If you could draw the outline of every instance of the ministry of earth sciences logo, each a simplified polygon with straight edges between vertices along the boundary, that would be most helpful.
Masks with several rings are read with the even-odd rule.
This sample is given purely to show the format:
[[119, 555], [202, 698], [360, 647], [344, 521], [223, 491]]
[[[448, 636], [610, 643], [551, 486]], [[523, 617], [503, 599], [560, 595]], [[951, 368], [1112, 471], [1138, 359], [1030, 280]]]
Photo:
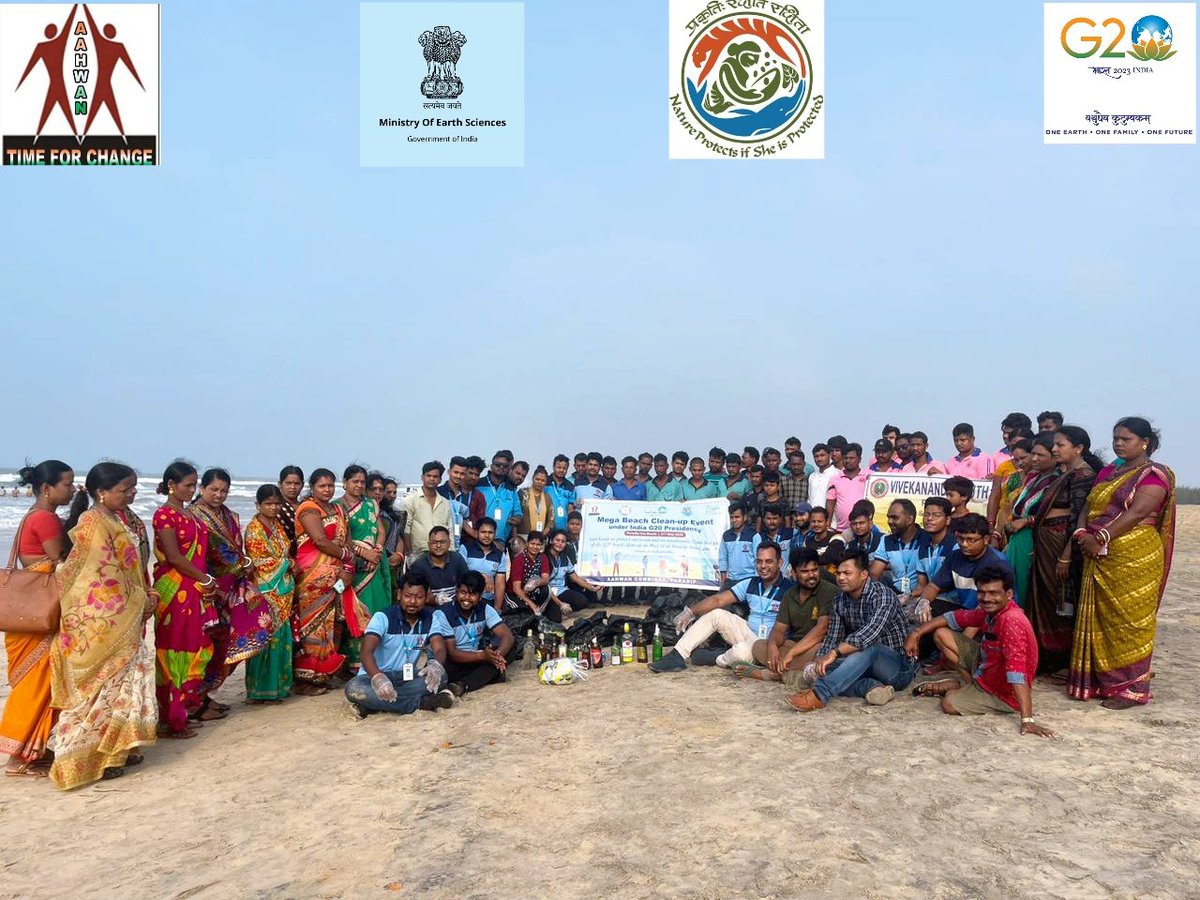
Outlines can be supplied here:
[[718, 20], [697, 33], [689, 46], [683, 65], [682, 76], [690, 109], [711, 130], [725, 138], [736, 141], [757, 141], [770, 139], [788, 128], [803, 114], [806, 99], [811, 95], [811, 60], [798, 32], [788, 24], [763, 15], [745, 16], [735, 15]]
[[432, 100], [457, 99], [463, 92], [463, 82], [456, 72], [456, 66], [460, 58], [462, 47], [468, 40], [460, 31], [451, 32], [449, 26], [436, 26], [432, 31], [428, 30], [422, 33], [418, 40], [427, 63], [427, 74], [421, 83], [421, 91], [424, 96]]

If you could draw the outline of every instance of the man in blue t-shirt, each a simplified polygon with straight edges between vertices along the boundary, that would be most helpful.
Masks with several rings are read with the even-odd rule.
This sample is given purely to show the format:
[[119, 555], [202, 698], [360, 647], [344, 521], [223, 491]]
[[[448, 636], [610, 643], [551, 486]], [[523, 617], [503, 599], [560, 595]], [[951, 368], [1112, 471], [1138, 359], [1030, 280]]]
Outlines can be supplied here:
[[554, 505], [555, 527], [565, 529], [567, 525], [569, 513], [574, 509], [575, 495], [575, 487], [573, 482], [566, 477], [569, 463], [567, 456], [559, 454], [554, 457], [552, 468], [552, 476], [546, 485], [546, 491], [550, 496]]
[[496, 524], [490, 516], [486, 516], [477, 523], [477, 540], [463, 545], [458, 553], [466, 562], [468, 569], [477, 572], [483, 576], [485, 584], [482, 599], [498, 611], [501, 607], [506, 590], [506, 583], [510, 565], [509, 556], [502, 546], [495, 542]]
[[[991, 530], [985, 517], [977, 514], [969, 514], [957, 520], [956, 546], [949, 553], [937, 573], [922, 590], [922, 599], [928, 602], [928, 612], [923, 603], [918, 611], [922, 622], [958, 609], [974, 609], [978, 602], [974, 573], [984, 566], [996, 566], [1012, 574], [1013, 569], [1006, 556], [988, 545], [987, 541]], [[1026, 598], [1017, 598], [1019, 602]]]
[[613, 499], [613, 495], [611, 485], [600, 472], [604, 456], [598, 452], [589, 453], [586, 472], [586, 478], [575, 478], [575, 507], [581, 510], [583, 502], [590, 500]]
[[437, 610], [433, 617], [432, 633], [443, 638], [446, 643], [448, 688], [456, 697], [504, 679], [509, 657], [515, 644], [511, 631], [491, 605], [482, 602], [484, 579], [480, 572], [470, 571], [459, 577], [455, 602]]
[[454, 694], [446, 689], [446, 645], [442, 637], [433, 633], [434, 610], [428, 607], [428, 582], [422, 575], [410, 572], [404, 576], [399, 605], [393, 604], [372, 616], [362, 640], [361, 651], [362, 671], [345, 685], [344, 693], [356, 714], [362, 718], [373, 712], [385, 711], [407, 714], [419, 709], [432, 710], [451, 707], [454, 702]]
[[718, 566], [723, 585], [727, 586], [753, 576], [755, 572], [756, 551], [762, 540], [761, 535], [746, 522], [745, 509], [742, 501], [732, 501], [729, 506], [730, 528], [724, 532], [719, 549]]
[[502, 450], [494, 454], [488, 474], [479, 482], [477, 488], [483, 495], [485, 502], [485, 514], [496, 522], [496, 540], [505, 545], [513, 528], [520, 524], [522, 517], [516, 489], [510, 483], [509, 476], [513, 461], [513, 454], [507, 450]]
[[[753, 646], [756, 641], [768, 638], [778, 616], [783, 595], [792, 585], [791, 581], [780, 576], [781, 560], [778, 544], [764, 543], [757, 548], [756, 563], [757, 574], [684, 610], [676, 620], [677, 627], [682, 634], [672, 650], [661, 659], [650, 664], [649, 669], [656, 673], [685, 670], [690, 657], [696, 664], [728, 667], [753, 661]], [[732, 646], [726, 653], [704, 652], [698, 650], [714, 633], [719, 634]], [[726, 609], [739, 601], [747, 603], [750, 608], [747, 620]]]
[[878, 545], [872, 557], [870, 573], [872, 580], [881, 580], [899, 595], [903, 606], [918, 589], [918, 567], [922, 551], [928, 552], [930, 541], [929, 535], [916, 524], [916, 508], [912, 501], [906, 498], [899, 498], [889, 505], [887, 515], [890, 531]]

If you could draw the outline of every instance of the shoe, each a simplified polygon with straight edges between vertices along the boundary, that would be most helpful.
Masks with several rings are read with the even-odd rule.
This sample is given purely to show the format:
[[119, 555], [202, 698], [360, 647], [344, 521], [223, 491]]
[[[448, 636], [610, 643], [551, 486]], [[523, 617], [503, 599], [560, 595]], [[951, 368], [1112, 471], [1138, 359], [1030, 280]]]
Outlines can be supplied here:
[[885, 705], [893, 699], [895, 695], [895, 689], [890, 685], [881, 685], [871, 689], [865, 695], [866, 704], [877, 706]]
[[816, 692], [810, 690], [786, 698], [789, 704], [795, 709], [802, 712], [814, 711], [824, 708], [826, 704], [814, 693]]
[[461, 698], [466, 692], [466, 688], [460, 683], [454, 682], [450, 682], [446, 689], [450, 691], [455, 698]]
[[649, 663], [648, 667], [650, 671], [657, 673], [683, 671], [687, 669], [687, 663], [683, 658], [676, 650], [672, 649], [659, 660]]
[[419, 699], [419, 709], [426, 711], [436, 712], [439, 708], [438, 695], [430, 694], [426, 694]]
[[358, 703], [350, 702], [351, 708], [357, 719], [364, 719], [368, 716], [370, 711]]
[[436, 706], [443, 709], [448, 709], [453, 707], [456, 698], [454, 693], [448, 688], [443, 688], [436, 693], [433, 698]]
[[723, 651], [708, 649], [698, 649], [693, 651], [690, 657], [690, 661], [693, 665], [704, 666], [713, 666], [718, 665], [718, 659], [723, 653]]

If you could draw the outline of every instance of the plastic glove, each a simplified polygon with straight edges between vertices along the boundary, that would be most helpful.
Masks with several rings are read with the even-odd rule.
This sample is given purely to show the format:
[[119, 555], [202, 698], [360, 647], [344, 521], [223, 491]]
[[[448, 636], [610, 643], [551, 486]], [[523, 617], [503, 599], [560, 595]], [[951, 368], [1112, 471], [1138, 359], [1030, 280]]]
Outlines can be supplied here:
[[432, 659], [427, 665], [423, 671], [423, 675], [426, 687], [429, 693], [436, 693], [439, 689], [446, 675], [445, 669], [436, 659]]
[[373, 690], [378, 698], [385, 702], [394, 702], [397, 698], [397, 692], [389, 677], [380, 671], [372, 677], [370, 682]]
[[694, 613], [690, 607], [685, 607], [680, 614], [675, 617], [674, 624], [677, 632], [682, 633], [695, 621], [696, 617]]
[[928, 599], [922, 597], [917, 603], [915, 609], [915, 614], [917, 621], [923, 624], [930, 621], [931, 617], [931, 605]]
[[811, 685], [815, 683], [820, 677], [817, 673], [817, 665], [813, 662], [809, 662], [804, 668], [802, 672], [803, 679]]

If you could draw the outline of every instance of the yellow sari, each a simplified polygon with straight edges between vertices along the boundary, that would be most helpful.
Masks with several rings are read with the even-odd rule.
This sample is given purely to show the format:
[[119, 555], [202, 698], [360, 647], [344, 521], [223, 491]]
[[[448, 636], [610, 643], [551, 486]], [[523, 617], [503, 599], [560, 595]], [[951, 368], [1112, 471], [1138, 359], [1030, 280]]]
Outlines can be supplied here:
[[71, 533], [72, 551], [56, 573], [61, 599], [61, 630], [51, 650], [52, 705], [61, 710], [54, 740], [55, 758], [50, 775], [59, 788], [70, 789], [101, 779], [106, 768], [123, 766], [131, 748], [154, 742], [158, 715], [155, 691], [155, 655], [152, 629], [147, 628], [147, 618], [154, 608], [149, 599], [137, 535], [108, 512], [93, 508], [84, 513]]

